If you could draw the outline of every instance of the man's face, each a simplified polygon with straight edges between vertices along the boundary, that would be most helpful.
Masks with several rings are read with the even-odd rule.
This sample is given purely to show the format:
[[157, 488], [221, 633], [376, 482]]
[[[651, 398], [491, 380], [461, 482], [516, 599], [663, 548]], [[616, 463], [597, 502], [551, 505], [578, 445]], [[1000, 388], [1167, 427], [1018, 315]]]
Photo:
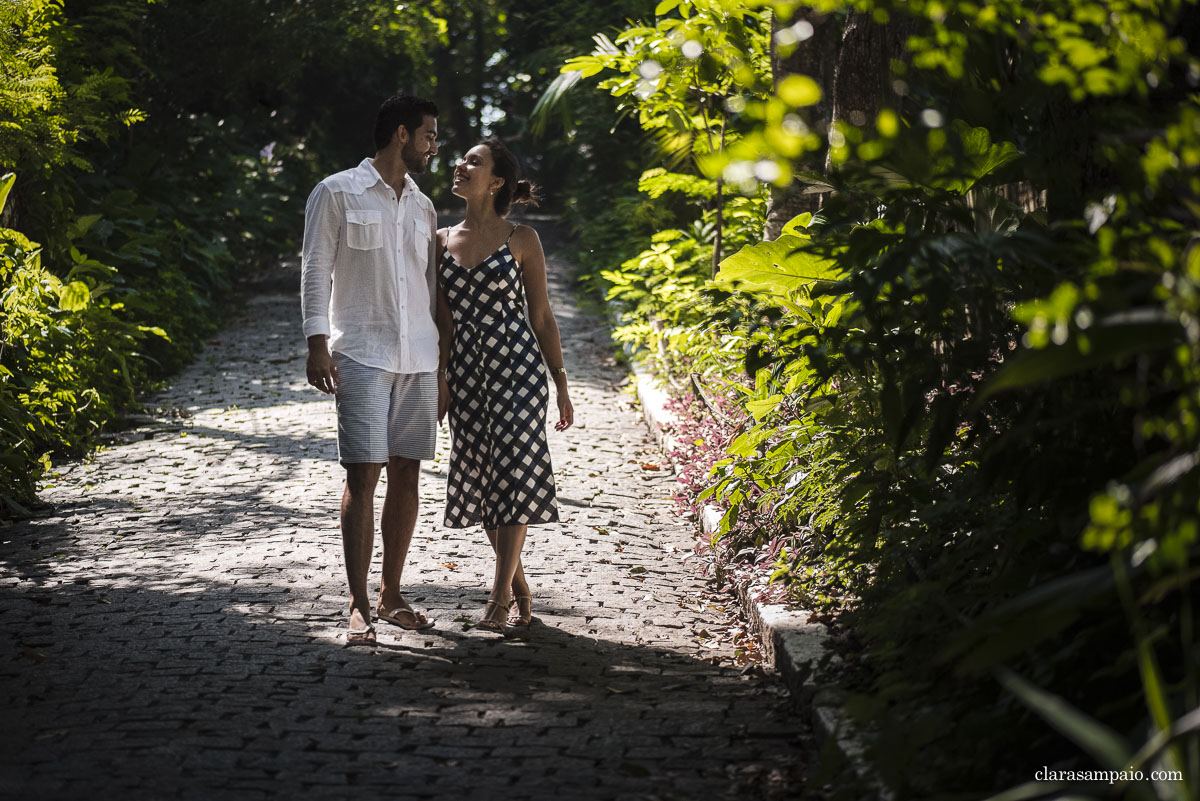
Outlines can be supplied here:
[[402, 147], [401, 157], [409, 171], [414, 174], [420, 174], [424, 173], [431, 158], [438, 153], [437, 140], [437, 119], [431, 115], [426, 115], [422, 124], [409, 138], [407, 143]]

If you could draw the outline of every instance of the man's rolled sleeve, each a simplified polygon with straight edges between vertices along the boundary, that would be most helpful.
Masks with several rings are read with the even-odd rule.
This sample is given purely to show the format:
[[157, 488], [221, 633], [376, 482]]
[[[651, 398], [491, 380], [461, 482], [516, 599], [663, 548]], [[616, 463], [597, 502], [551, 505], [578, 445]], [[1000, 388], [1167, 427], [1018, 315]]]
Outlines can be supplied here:
[[341, 216], [337, 207], [337, 198], [323, 183], [317, 185], [310, 195], [306, 204], [304, 236], [302, 254], [301, 297], [304, 336], [330, 335], [329, 311], [334, 263], [340, 237]]

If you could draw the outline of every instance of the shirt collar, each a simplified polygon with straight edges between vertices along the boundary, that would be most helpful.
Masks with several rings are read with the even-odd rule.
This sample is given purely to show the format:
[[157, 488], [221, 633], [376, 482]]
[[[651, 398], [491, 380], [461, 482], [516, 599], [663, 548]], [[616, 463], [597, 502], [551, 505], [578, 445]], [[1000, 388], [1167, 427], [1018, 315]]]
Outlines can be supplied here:
[[405, 196], [408, 197], [415, 197], [419, 191], [419, 187], [411, 175], [411, 173], [406, 173], [405, 178], [406, 187]]
[[[366, 157], [353, 171], [352, 178], [357, 192], [362, 193], [380, 183], [386, 184], [374, 166], [370, 157]], [[415, 197], [420, 188], [410, 174], [406, 173], [405, 178], [405, 191], [402, 198]]]
[[361, 193], [383, 181], [383, 179], [373, 165], [369, 157], [363, 159], [357, 167], [353, 170], [351, 175], [352, 181], [357, 192]]

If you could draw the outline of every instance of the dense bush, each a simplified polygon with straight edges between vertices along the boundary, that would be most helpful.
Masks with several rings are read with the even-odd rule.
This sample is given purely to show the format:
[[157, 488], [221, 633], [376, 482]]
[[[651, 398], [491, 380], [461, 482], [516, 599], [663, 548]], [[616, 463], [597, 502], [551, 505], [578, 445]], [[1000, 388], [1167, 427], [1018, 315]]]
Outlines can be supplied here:
[[[643, 126], [690, 140], [696, 163], [675, 185], [700, 187], [706, 178], [761, 197], [761, 181], [824, 200], [817, 214], [802, 213], [776, 238], [725, 258], [714, 282], [698, 268], [716, 243], [667, 229], [640, 257], [606, 274], [627, 309], [626, 337], [645, 346], [689, 408], [702, 410], [706, 379], [741, 403], [727, 451], [695, 498], [722, 504], [721, 553], [760, 563], [770, 553], [776, 581], [831, 622], [843, 660], [825, 677], [849, 690], [847, 709], [866, 727], [877, 772], [903, 797], [996, 791], [1047, 764], [1120, 770], [1180, 769], [1184, 782], [1029, 786], [1020, 797], [1191, 797], [1200, 778], [1195, 709], [1200, 706], [1193, 584], [1200, 499], [1197, 289], [1200, 137], [1194, 3], [1055, 3], [834, 2], [776, 5], [776, 44], [783, 50], [817, 46], [832, 23], [845, 37], [832, 78], [779, 72], [769, 95], [750, 45], [741, 62], [759, 74], [707, 74], [688, 66], [711, 51], [688, 25], [745, 11], [739, 3], [667, 1], [653, 25], [639, 23], [567, 71], [597, 67], [608, 91], [631, 93]], [[695, 144], [712, 124], [702, 113], [677, 113], [661, 124], [652, 111], [681, 99], [673, 86], [699, 80], [683, 101], [719, 96], [729, 138], [720, 148]], [[639, 41], [658, 44], [648, 76]]]

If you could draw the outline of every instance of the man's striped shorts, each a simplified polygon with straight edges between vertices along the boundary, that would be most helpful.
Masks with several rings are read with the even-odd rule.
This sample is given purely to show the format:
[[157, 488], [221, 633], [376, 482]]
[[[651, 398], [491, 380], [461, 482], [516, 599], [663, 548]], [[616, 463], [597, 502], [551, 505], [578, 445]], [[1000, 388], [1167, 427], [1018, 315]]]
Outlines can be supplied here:
[[364, 365], [336, 351], [332, 356], [338, 379], [335, 397], [338, 421], [339, 460], [342, 464], [361, 463], [386, 463], [391, 456], [421, 460], [432, 459], [435, 453], [438, 391], [436, 372], [400, 374]]

